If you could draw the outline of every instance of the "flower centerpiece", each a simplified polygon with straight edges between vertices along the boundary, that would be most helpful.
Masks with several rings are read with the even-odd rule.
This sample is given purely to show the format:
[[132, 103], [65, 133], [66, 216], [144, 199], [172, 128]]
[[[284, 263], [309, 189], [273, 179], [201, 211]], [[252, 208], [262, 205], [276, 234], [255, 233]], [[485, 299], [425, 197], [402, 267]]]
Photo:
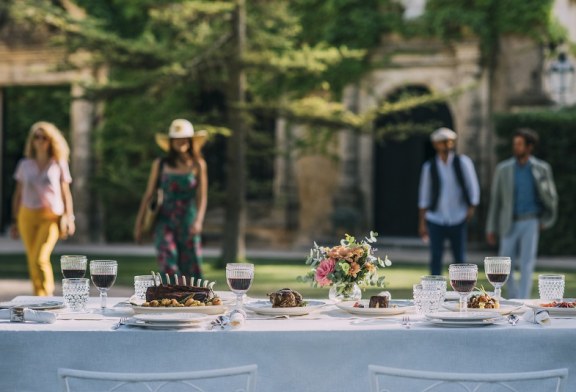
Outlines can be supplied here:
[[330, 294], [330, 299], [347, 300], [359, 300], [361, 296], [360, 286], [368, 286], [385, 287], [385, 276], [378, 276], [378, 268], [390, 267], [392, 263], [386, 255], [384, 259], [374, 256], [376, 249], [371, 246], [376, 241], [377, 233], [371, 231], [369, 237], [359, 240], [352, 236], [346, 234], [345, 238], [341, 240], [339, 245], [330, 248], [320, 246], [315, 242], [306, 261], [312, 268], [307, 274], [297, 279], [303, 282], [310, 282], [313, 287], [331, 287]]

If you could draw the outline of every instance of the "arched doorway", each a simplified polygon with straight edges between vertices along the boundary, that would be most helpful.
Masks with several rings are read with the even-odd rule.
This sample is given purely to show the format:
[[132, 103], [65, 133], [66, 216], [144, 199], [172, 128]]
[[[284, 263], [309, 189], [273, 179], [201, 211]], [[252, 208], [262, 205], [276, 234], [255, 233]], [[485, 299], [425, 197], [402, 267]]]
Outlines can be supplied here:
[[[429, 134], [435, 129], [441, 126], [453, 128], [453, 120], [448, 106], [444, 103], [436, 103], [417, 107], [413, 109], [379, 117], [374, 123], [375, 133], [377, 139], [374, 145], [374, 227], [381, 236], [395, 236], [410, 237], [417, 236], [418, 209], [417, 207], [419, 178], [422, 164], [434, 155], [434, 151], [429, 140]], [[429, 90], [422, 86], [405, 86], [391, 93], [386, 99], [390, 102], [398, 101], [409, 95], [414, 96], [429, 94]], [[377, 137], [383, 132], [390, 136]], [[406, 135], [405, 131], [409, 129], [410, 133]]]

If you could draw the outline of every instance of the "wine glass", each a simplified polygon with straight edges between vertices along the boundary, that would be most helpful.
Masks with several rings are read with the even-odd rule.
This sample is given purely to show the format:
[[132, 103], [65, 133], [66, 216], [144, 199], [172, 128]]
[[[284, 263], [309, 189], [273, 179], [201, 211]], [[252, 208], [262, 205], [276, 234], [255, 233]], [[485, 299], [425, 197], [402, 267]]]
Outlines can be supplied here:
[[116, 279], [117, 273], [117, 261], [113, 260], [92, 260], [90, 263], [90, 268], [91, 280], [98, 289], [100, 293], [101, 305], [101, 312], [104, 313], [106, 308], [107, 291], [112, 287]]
[[460, 312], [467, 312], [467, 297], [476, 285], [478, 273], [478, 267], [474, 264], [451, 264], [449, 267], [449, 275], [451, 286], [460, 296]]
[[61, 267], [61, 271], [64, 279], [77, 278], [84, 278], [86, 270], [87, 264], [87, 257], [83, 255], [62, 255], [60, 259]]
[[509, 277], [511, 269], [511, 259], [508, 257], [487, 257], [484, 259], [485, 273], [488, 280], [494, 287], [494, 298], [500, 300], [502, 299], [501, 294], [501, 288], [507, 281]]
[[228, 263], [226, 266], [226, 276], [228, 285], [233, 293], [237, 295], [236, 309], [242, 309], [243, 303], [243, 295], [250, 289], [254, 275], [254, 265], [245, 263]]

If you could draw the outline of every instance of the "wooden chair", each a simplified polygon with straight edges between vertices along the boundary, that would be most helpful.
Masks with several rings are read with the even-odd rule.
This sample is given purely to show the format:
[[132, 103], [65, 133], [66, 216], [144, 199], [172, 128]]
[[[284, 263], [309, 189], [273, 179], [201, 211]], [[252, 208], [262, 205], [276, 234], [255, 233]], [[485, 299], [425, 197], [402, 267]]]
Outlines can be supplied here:
[[517, 373], [453, 373], [422, 371], [392, 368], [373, 365], [369, 365], [369, 372], [371, 388], [371, 392], [564, 392], [568, 375], [568, 369], [558, 369], [541, 371]]
[[150, 392], [182, 392], [186, 391], [201, 392], [254, 392], [257, 365], [250, 365], [241, 367], [185, 372], [161, 373], [115, 373], [59, 368], [58, 373], [61, 383], [63, 392], [139, 392], [143, 391]]

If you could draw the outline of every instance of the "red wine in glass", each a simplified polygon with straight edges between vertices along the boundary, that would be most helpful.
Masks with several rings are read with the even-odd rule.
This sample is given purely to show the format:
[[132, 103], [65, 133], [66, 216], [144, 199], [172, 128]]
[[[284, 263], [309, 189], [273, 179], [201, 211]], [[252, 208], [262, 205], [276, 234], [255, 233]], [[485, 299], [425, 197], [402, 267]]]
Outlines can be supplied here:
[[245, 263], [228, 263], [226, 266], [226, 274], [227, 282], [232, 292], [236, 294], [237, 298], [236, 305], [236, 309], [242, 309], [243, 295], [250, 289], [254, 276], [254, 265]]
[[478, 270], [477, 266], [474, 264], [451, 264], [449, 267], [449, 276], [451, 285], [455, 291], [460, 295], [460, 312], [467, 312], [467, 299], [468, 295], [474, 288], [477, 282]]
[[511, 259], [508, 257], [485, 257], [484, 262], [485, 272], [488, 280], [494, 287], [494, 298], [498, 299], [498, 300], [502, 299], [501, 294], [501, 287], [505, 284], [509, 277], [511, 270]]
[[509, 274], [495, 273], [488, 273], [487, 276], [488, 281], [493, 284], [496, 283], [502, 283], [502, 284], [506, 282], [509, 276]]
[[475, 286], [477, 281], [475, 280], [461, 280], [457, 279], [455, 280], [451, 280], [451, 285], [455, 291], [459, 292], [460, 293], [469, 293], [473, 290]]
[[252, 278], [228, 278], [228, 283], [232, 291], [241, 291], [245, 292], [248, 291], [251, 286], [252, 282]]
[[98, 289], [100, 293], [101, 305], [101, 312], [104, 313], [106, 308], [107, 291], [110, 289], [115, 282], [118, 269], [117, 262], [114, 260], [92, 260], [90, 263], [90, 268], [91, 280]]
[[116, 279], [116, 275], [114, 274], [92, 274], [91, 277], [92, 281], [97, 288], [102, 289], [110, 289], [113, 285], [114, 284]]

